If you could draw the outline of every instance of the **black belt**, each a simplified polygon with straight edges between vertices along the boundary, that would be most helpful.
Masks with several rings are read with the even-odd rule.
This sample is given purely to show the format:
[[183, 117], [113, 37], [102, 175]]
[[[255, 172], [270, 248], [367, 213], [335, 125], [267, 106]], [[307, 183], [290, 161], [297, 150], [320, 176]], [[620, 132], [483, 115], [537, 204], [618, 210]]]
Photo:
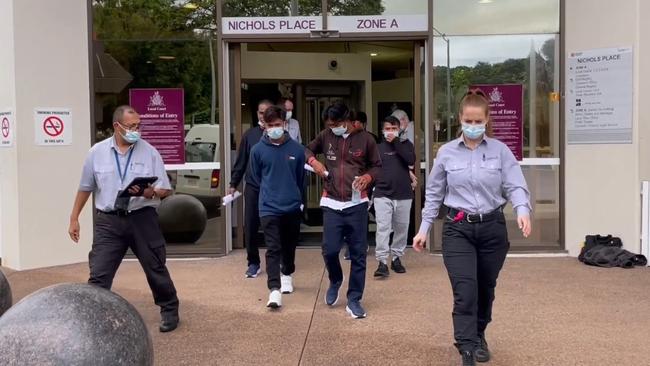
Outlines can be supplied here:
[[503, 207], [500, 207], [489, 213], [483, 214], [470, 214], [466, 212], [452, 208], [448, 207], [448, 211], [447, 218], [451, 220], [456, 222], [461, 221], [465, 221], [469, 223], [478, 223], [491, 221], [503, 216]]
[[108, 211], [98, 210], [97, 209], [98, 213], [109, 215], [112, 215], [121, 217], [125, 217], [155, 209], [152, 207], [142, 207], [144, 208], [133, 210], [118, 210]]

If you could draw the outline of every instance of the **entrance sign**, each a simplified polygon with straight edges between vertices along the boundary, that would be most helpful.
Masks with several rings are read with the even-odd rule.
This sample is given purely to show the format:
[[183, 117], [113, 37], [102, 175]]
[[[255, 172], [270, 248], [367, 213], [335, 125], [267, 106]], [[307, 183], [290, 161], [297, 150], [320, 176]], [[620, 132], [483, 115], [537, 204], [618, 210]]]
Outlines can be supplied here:
[[506, 144], [519, 162], [523, 159], [523, 86], [520, 84], [483, 84], [471, 86], [470, 89], [478, 88], [484, 92], [487, 97], [490, 108], [490, 116], [493, 132], [493, 137]]
[[184, 90], [180, 88], [172, 88], [170, 89], [130, 89], [129, 94], [130, 104], [140, 115], [141, 125], [140, 129], [141, 137], [156, 148], [160, 153], [165, 164], [185, 164], [184, 131]]
[[566, 100], [567, 132], [567, 143], [574, 144], [607, 143], [611, 144], [624, 143], [632, 143], [633, 81], [633, 48], [608, 48], [589, 50], [570, 54], [568, 60]]
[[332, 16], [328, 17], [328, 30], [334, 30], [343, 33], [376, 32], [424, 32], [428, 31], [428, 15], [407, 15], [385, 16], [362, 16]]
[[71, 110], [64, 108], [37, 108], [34, 110], [35, 132], [35, 144], [43, 146], [70, 145], [72, 142], [72, 121]]
[[222, 33], [227, 35], [230, 34], [308, 34], [312, 31], [322, 30], [322, 17], [226, 17], [222, 19]]
[[11, 110], [0, 110], [0, 147], [9, 147], [13, 146], [13, 144], [15, 125], [13, 119], [13, 114]]

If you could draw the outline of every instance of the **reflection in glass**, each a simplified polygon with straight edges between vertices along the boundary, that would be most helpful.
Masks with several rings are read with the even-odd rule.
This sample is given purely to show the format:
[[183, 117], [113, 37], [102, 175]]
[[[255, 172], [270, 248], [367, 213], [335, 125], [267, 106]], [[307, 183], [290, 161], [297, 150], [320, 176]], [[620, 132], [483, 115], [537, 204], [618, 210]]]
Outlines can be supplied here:
[[[516, 35], [449, 37], [450, 69], [451, 82], [447, 85], [447, 43], [440, 37], [435, 37], [434, 66], [436, 110], [434, 119], [441, 121], [441, 128], [434, 135], [437, 146], [456, 137], [459, 126], [457, 119], [457, 108], [469, 85], [482, 84], [524, 84], [524, 157], [559, 157], [559, 108], [552, 96], [559, 88], [559, 79], [556, 74], [556, 66], [558, 62], [556, 33], [543, 35]], [[451, 93], [451, 104], [447, 99]], [[536, 86], [531, 91], [531, 83]], [[446, 108], [450, 103], [451, 111]], [[530, 129], [533, 120], [533, 130]], [[534, 99], [531, 103], [531, 94]]]
[[560, 29], [560, 0], [504, 0], [484, 1], [472, 0], [468, 1], [450, 0], [434, 0], [434, 26], [442, 32], [448, 35], [522, 34], [545, 33], [558, 33]]

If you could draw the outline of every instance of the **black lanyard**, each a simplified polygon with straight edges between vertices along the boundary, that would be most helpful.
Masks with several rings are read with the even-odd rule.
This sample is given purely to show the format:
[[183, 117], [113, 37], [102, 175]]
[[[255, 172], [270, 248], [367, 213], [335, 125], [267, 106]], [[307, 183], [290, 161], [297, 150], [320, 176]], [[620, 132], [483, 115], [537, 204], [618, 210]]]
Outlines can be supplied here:
[[132, 155], [134, 148], [134, 146], [129, 149], [129, 151], [124, 171], [123, 173], [121, 167], [119, 160], [118, 154], [116, 149], [113, 150], [119, 176], [121, 180], [122, 185], [123, 183], [125, 178], [129, 167]]

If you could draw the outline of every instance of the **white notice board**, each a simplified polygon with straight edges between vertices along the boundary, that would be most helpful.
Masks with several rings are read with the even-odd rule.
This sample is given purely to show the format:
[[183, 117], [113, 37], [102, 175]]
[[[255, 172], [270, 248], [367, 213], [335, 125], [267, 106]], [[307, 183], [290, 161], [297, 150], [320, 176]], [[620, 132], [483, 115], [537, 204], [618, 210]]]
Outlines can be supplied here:
[[568, 144], [619, 144], [632, 143], [633, 89], [633, 48], [607, 48], [605, 49], [596, 49], [570, 53], [568, 59], [566, 83], [566, 103], [565, 107]]

